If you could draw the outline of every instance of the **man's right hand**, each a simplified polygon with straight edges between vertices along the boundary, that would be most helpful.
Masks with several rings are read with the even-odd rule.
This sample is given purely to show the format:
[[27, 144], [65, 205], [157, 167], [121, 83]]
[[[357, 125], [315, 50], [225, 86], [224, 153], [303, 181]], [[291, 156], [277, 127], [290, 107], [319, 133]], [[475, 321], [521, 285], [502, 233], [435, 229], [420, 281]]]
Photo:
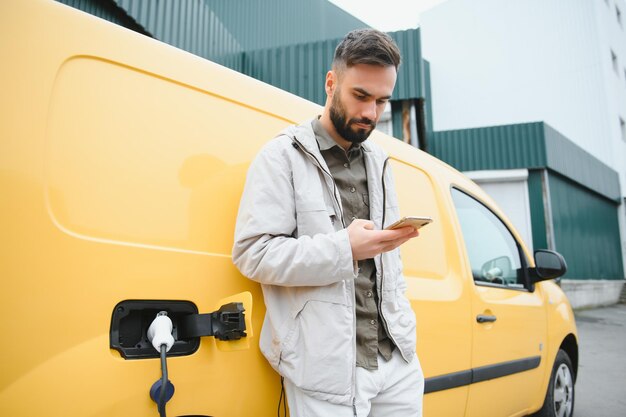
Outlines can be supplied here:
[[374, 222], [362, 219], [355, 219], [346, 229], [348, 233], [351, 246], [353, 259], [355, 261], [372, 258], [381, 253], [393, 250], [410, 239], [419, 235], [419, 232], [411, 226], [400, 228], [393, 230], [374, 230]]

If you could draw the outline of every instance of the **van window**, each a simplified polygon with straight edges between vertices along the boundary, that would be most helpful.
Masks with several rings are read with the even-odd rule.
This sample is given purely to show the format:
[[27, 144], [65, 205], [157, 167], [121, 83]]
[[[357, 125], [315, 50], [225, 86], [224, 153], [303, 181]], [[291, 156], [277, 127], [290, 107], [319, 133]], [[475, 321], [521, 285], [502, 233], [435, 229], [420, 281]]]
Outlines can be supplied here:
[[480, 285], [495, 285], [519, 289], [524, 288], [524, 277], [521, 259], [517, 243], [515, 239], [501, 220], [497, 216], [481, 203], [463, 192], [453, 188], [452, 195], [457, 214], [461, 227], [464, 241], [472, 270], [474, 281]]

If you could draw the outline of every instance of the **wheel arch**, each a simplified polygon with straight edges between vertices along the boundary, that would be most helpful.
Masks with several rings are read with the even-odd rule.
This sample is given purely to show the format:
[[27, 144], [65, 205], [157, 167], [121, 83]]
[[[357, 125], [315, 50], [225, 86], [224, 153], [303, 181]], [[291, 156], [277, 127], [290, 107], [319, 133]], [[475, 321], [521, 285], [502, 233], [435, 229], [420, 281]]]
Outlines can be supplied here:
[[572, 363], [574, 376], [574, 381], [576, 381], [578, 371], [579, 355], [578, 345], [576, 337], [570, 333], [564, 339], [559, 348], [566, 352], [570, 359]]

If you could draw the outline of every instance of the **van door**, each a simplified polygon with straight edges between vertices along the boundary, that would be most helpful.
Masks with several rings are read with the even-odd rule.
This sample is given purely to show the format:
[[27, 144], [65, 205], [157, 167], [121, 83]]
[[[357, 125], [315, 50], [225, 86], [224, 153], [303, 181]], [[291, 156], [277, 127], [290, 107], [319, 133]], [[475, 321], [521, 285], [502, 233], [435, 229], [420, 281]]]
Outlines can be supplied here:
[[472, 353], [472, 383], [470, 387], [466, 416], [487, 417], [492, 416], [497, 417], [522, 415], [536, 396], [533, 391], [541, 385], [544, 369], [546, 334], [547, 336], [545, 307], [540, 293], [529, 291], [526, 279], [526, 262], [520, 245], [504, 222], [485, 205], [471, 196], [456, 189], [452, 189], [453, 200], [461, 227], [467, 255], [472, 271], [474, 285], [472, 293], [473, 336]]
[[461, 272], [461, 260], [453, 237], [454, 229], [446, 216], [444, 200], [448, 197], [436, 185], [429, 173], [409, 163], [392, 159], [390, 164], [395, 178], [401, 216], [428, 216], [433, 218], [433, 223], [420, 229], [420, 235], [401, 246], [403, 273], [407, 283], [406, 294], [417, 316], [417, 351], [425, 376], [424, 415], [431, 417], [455, 417], [464, 415], [468, 389], [471, 358], [471, 332], [469, 287]]

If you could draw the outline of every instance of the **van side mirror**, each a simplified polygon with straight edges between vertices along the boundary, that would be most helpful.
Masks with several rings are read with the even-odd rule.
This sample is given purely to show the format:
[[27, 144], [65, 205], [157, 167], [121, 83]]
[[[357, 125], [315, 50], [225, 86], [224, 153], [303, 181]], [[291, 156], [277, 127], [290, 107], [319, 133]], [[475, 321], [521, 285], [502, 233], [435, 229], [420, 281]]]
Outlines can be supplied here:
[[531, 270], [531, 276], [533, 283], [557, 278], [565, 274], [567, 270], [567, 265], [562, 255], [556, 252], [548, 250], [537, 250], [534, 252], [535, 268]]

